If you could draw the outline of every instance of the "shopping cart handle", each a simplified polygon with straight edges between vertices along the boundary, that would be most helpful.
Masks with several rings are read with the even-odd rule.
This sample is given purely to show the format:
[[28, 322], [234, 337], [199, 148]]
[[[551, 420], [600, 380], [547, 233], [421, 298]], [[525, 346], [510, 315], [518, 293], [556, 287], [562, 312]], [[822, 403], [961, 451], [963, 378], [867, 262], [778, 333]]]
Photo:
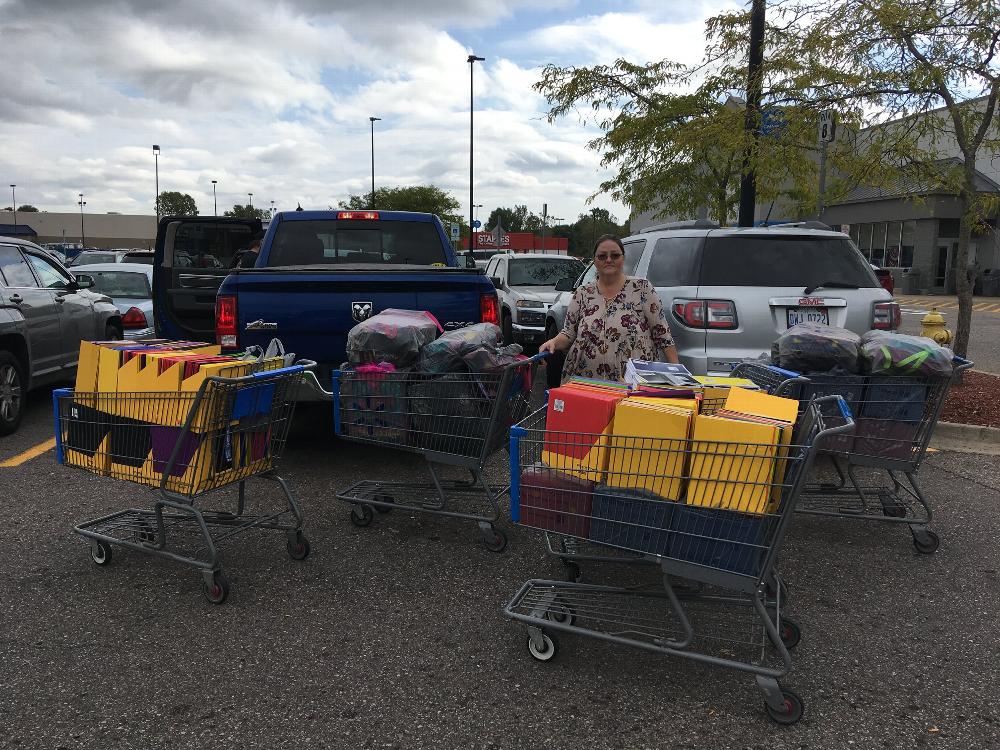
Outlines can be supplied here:
[[791, 379], [794, 378], [799, 378], [803, 377], [801, 373], [789, 370], [772, 365], [765, 366], [772, 371]]
[[954, 355], [952, 361], [955, 368], [960, 371], [964, 371], [974, 366], [974, 362], [971, 361], [957, 355]]
[[550, 353], [545, 351], [540, 351], [528, 359], [532, 362], [539, 362], [546, 358], [550, 357]]
[[852, 412], [849, 405], [843, 397], [837, 395], [836, 398], [838, 407], [847, 424], [853, 424], [854, 420]]

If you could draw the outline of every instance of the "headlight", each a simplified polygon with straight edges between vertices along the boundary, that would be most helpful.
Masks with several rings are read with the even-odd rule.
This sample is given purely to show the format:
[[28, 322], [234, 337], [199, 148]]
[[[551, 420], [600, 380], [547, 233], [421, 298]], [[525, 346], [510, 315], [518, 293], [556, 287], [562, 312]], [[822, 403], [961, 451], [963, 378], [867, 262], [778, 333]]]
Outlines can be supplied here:
[[516, 301], [516, 308], [530, 308], [539, 309], [544, 308], [544, 303], [540, 301], [530, 300], [522, 300], [524, 299]]

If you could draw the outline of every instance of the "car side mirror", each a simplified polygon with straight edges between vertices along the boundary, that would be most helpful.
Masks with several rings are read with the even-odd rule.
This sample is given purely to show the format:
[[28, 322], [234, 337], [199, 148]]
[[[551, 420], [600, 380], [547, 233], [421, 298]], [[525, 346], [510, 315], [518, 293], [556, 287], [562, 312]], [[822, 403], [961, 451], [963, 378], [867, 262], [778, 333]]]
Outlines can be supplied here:
[[86, 289], [91, 288], [96, 284], [92, 276], [85, 274], [80, 274], [75, 276], [75, 287], [78, 289]]
[[499, 289], [502, 287], [503, 283], [501, 278], [499, 277], [491, 277], [491, 280], [495, 287], [495, 288]]
[[555, 286], [555, 291], [564, 292], [573, 291], [575, 287], [575, 277], [564, 277], [557, 282]]
[[471, 251], [466, 254], [465, 267], [468, 269], [473, 269], [477, 267], [473, 253]]

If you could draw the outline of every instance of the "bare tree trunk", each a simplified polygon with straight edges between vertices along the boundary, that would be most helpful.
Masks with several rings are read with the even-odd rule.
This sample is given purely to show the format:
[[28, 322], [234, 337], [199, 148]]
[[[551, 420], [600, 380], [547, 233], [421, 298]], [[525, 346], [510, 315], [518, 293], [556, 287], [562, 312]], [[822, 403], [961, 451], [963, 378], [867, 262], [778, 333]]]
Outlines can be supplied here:
[[717, 202], [716, 209], [718, 216], [718, 223], [722, 226], [728, 226], [728, 211], [727, 192], [724, 187], [718, 194], [716, 198]]
[[953, 343], [953, 350], [958, 356], [966, 357], [971, 330], [972, 300], [973, 285], [970, 281], [968, 273], [969, 247], [972, 228], [975, 218], [974, 204], [976, 195], [975, 179], [975, 159], [966, 155], [964, 169], [964, 185], [959, 197], [962, 210], [957, 250], [953, 263], [953, 271], [955, 275], [955, 285], [958, 298], [959, 308], [955, 339]]

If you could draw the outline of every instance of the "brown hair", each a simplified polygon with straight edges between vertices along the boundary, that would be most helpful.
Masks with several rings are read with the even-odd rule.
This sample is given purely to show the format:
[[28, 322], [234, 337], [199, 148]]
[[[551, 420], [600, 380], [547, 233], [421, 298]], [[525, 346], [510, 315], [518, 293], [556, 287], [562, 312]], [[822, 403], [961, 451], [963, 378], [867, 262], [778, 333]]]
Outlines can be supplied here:
[[622, 242], [616, 235], [610, 234], [604, 234], [597, 239], [593, 248], [592, 253], [596, 253], [597, 248], [605, 241], [611, 241], [616, 244], [624, 255], [624, 247]]

